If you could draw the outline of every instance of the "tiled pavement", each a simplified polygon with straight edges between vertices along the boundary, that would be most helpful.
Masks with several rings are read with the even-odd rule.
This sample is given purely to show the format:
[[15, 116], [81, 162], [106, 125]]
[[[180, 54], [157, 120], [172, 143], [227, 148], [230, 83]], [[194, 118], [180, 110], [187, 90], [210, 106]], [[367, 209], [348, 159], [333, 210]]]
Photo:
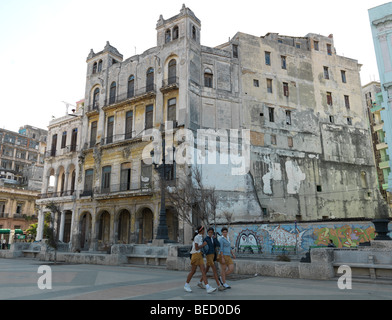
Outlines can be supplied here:
[[[133, 267], [123, 266], [73, 265], [60, 264], [56, 265], [50, 265], [52, 273], [52, 289], [39, 289], [38, 284], [39, 278], [48, 274], [38, 274], [38, 267], [43, 264], [36, 260], [24, 259], [0, 259], [0, 300], [125, 300], [129, 299], [146, 300], [197, 300], [202, 301], [221, 300], [309, 300], [313, 299], [324, 300], [349, 300], [392, 299], [392, 285], [353, 282], [352, 290], [339, 290], [336, 281], [321, 281], [260, 277], [260, 276], [232, 279], [231, 283], [232, 289], [207, 295], [205, 290], [199, 288], [195, 285], [200, 274], [196, 274], [191, 283], [193, 293], [186, 293], [183, 289], [187, 273], [182, 271], [172, 271], [160, 268]], [[216, 286], [212, 278], [209, 283]]]

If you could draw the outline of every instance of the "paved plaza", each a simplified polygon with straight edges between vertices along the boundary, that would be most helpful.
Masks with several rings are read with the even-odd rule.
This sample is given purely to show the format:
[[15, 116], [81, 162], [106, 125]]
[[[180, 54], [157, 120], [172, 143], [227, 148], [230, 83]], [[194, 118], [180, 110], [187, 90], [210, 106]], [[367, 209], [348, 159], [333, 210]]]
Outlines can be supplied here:
[[[228, 300], [308, 300], [312, 299], [325, 300], [392, 300], [392, 285], [357, 282], [353, 281], [351, 290], [340, 290], [336, 281], [319, 281], [295, 279], [272, 278], [257, 276], [241, 277], [237, 276], [229, 281], [233, 289], [212, 293], [213, 297], [196, 286], [200, 273], [196, 274], [191, 283], [193, 293], [186, 293], [183, 289], [187, 273], [183, 271], [173, 271], [160, 268], [149, 268], [141, 266], [117, 266], [75, 265], [63, 264], [53, 265], [29, 259], [0, 259], [0, 300], [126, 300], [130, 299], [143, 300], [186, 300], [211, 301], [212, 298], [219, 301]], [[47, 285], [48, 270], [39, 272], [40, 265], [49, 265], [52, 278], [52, 289], [40, 289], [39, 284]], [[209, 278], [210, 284], [216, 286], [213, 279]]]

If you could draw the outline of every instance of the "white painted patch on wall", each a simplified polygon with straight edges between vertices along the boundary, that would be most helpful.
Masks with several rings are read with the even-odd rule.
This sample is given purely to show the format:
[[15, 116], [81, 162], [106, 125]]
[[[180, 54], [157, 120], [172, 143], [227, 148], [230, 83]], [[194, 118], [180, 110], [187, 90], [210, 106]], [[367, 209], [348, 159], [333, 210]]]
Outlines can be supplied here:
[[304, 174], [296, 163], [292, 161], [287, 161], [285, 164], [286, 172], [288, 179], [287, 190], [288, 194], [298, 194], [300, 190], [301, 184], [301, 182], [305, 180], [306, 178], [306, 174]]

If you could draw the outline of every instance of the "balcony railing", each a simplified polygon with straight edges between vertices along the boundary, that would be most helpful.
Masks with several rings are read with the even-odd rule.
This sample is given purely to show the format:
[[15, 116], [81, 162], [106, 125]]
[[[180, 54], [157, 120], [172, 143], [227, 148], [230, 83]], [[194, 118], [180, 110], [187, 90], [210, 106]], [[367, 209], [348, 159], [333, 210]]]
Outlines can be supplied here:
[[160, 90], [165, 89], [171, 87], [178, 87], [179, 85], [179, 78], [177, 77], [169, 77], [169, 78], [162, 81], [162, 89]]
[[140, 191], [141, 192], [146, 191], [151, 189], [151, 183], [140, 182], [140, 186], [132, 186], [129, 182], [121, 184], [110, 185], [110, 187], [102, 187], [97, 190], [96, 193], [100, 195], [116, 193], [121, 192], [136, 192]]
[[76, 191], [74, 190], [69, 190], [67, 191], [50, 192], [44, 193], [39, 195], [40, 199], [56, 198], [61, 197], [71, 196], [76, 194]]
[[71, 145], [67, 146], [58, 150], [57, 149], [47, 150], [45, 153], [45, 158], [49, 157], [53, 157], [60, 156], [77, 151], [77, 145]]
[[152, 84], [145, 87], [134, 90], [121, 94], [107, 98], [105, 102], [105, 106], [108, 106], [119, 103], [129, 100], [138, 99], [146, 95], [151, 94], [155, 94], [156, 92], [156, 84]]

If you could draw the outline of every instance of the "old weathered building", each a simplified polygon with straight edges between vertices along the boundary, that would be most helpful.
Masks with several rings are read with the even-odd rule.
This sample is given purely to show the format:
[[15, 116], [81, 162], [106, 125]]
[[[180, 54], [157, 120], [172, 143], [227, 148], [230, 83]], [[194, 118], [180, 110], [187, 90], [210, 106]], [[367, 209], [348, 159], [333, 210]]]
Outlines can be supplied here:
[[[77, 129], [76, 149], [49, 155], [45, 162], [46, 180], [53, 174], [55, 183], [50, 191], [48, 181], [42, 192], [46, 198], [39, 201], [42, 218], [47, 203], [54, 201], [63, 213], [60, 218], [60, 233], [65, 240], [65, 225], [68, 220], [67, 237], [77, 249], [102, 250], [115, 243], [145, 243], [155, 238], [159, 221], [160, 193], [159, 179], [151, 162], [151, 141], [145, 138], [154, 128], [168, 140], [167, 122], [173, 123], [175, 155], [178, 161], [183, 140], [198, 151], [189, 157], [194, 161], [177, 162], [166, 178], [173, 184], [193, 166], [199, 166], [206, 185], [214, 186], [219, 199], [217, 223], [248, 223], [365, 218], [373, 218], [376, 207], [376, 176], [364, 106], [362, 100], [358, 61], [336, 55], [332, 34], [328, 37], [312, 34], [302, 37], [291, 37], [270, 33], [263, 37], [238, 33], [228, 42], [214, 48], [201, 45], [201, 22], [189, 8], [183, 6], [179, 14], [166, 20], [161, 15], [157, 24], [157, 45], [141, 54], [126, 59], [108, 42], [103, 50], [96, 53], [92, 50], [88, 56], [84, 106], [77, 111], [75, 119], [68, 117], [50, 123], [49, 142], [52, 150], [59, 150], [61, 132], [66, 132], [67, 140], [72, 130]], [[178, 220], [175, 210], [167, 200], [167, 221], [170, 239], [182, 241], [189, 236], [183, 222]], [[167, 156], [172, 152], [168, 145]], [[200, 159], [208, 160], [204, 165]]]

